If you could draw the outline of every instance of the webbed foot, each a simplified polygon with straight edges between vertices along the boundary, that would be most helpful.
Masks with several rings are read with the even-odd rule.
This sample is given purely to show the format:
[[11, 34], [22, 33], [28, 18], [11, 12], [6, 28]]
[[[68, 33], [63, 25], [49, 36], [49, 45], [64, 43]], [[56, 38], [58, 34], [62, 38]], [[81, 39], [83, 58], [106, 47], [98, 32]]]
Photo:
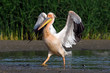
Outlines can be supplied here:
[[40, 64], [43, 66], [49, 66], [46, 64]]

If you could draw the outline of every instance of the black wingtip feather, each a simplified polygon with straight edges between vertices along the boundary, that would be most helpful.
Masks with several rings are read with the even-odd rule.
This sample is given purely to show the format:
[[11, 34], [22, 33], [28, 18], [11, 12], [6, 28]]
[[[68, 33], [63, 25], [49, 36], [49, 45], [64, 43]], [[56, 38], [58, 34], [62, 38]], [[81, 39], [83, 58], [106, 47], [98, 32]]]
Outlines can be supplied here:
[[82, 36], [82, 32], [84, 31], [84, 26], [82, 22], [78, 24], [76, 23], [74, 23], [74, 30], [73, 30], [75, 33], [75, 38], [78, 43], [80, 41]]

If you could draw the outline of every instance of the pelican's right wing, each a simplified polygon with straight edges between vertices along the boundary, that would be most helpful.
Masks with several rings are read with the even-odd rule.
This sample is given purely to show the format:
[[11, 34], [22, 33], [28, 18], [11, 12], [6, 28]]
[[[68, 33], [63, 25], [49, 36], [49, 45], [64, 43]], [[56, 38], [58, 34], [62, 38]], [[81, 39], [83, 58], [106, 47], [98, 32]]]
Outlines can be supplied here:
[[38, 17], [38, 19], [34, 27], [34, 30], [37, 30], [39, 26], [40, 26], [47, 16], [43, 11]]
[[64, 28], [58, 33], [55, 35], [61, 42], [63, 46], [68, 47], [66, 48], [72, 47], [73, 43], [75, 46], [76, 42], [80, 41], [81, 37], [81, 33], [82, 33], [84, 29], [84, 25], [83, 25], [80, 17], [73, 11], [69, 11], [69, 12], [66, 24]]

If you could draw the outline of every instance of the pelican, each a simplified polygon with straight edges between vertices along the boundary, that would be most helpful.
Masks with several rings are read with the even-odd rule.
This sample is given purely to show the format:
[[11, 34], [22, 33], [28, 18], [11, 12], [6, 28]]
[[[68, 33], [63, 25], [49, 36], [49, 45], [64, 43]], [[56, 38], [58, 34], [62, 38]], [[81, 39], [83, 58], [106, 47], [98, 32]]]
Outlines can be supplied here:
[[43, 39], [48, 48], [48, 56], [46, 60], [42, 63], [42, 66], [47, 66], [47, 64], [46, 64], [50, 57], [51, 56], [54, 54], [58, 56], [61, 56], [63, 59], [63, 64], [65, 68], [65, 56], [71, 54], [71, 51], [66, 51], [64, 48], [64, 47], [69, 48], [73, 46], [71, 45], [77, 45], [75, 44], [81, 40], [81, 34], [84, 30], [84, 24], [83, 26], [82, 21], [80, 17], [80, 16], [73, 11], [69, 11], [68, 14], [67, 21], [65, 26], [61, 31], [57, 33], [54, 27], [53, 28], [53, 24], [55, 19], [55, 14], [51, 12], [46, 15], [45, 13], [41, 13], [38, 18], [38, 20], [34, 27], [34, 31], [35, 30], [39, 31], [40, 30], [44, 27], [43, 32]]

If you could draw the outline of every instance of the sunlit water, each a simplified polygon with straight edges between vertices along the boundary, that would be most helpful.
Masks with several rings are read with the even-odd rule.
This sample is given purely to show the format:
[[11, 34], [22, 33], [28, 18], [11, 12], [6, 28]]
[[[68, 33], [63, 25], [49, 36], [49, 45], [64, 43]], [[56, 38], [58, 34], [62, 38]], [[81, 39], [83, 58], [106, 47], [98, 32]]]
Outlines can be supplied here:
[[[66, 68], [73, 69], [110, 69], [110, 50], [75, 50], [71, 52], [73, 53], [72, 54], [71, 56], [67, 56], [66, 59]], [[16, 66], [24, 66], [28, 67], [26, 66], [33, 67], [41, 68], [43, 67], [39, 64], [42, 64], [45, 59], [46, 59], [47, 55], [48, 52], [46, 51], [34, 51], [28, 52], [24, 51], [22, 52], [0, 52], [0, 65]], [[47, 63], [48, 64], [48, 68], [63, 68], [63, 62], [62, 57], [60, 57], [53, 55]]]

